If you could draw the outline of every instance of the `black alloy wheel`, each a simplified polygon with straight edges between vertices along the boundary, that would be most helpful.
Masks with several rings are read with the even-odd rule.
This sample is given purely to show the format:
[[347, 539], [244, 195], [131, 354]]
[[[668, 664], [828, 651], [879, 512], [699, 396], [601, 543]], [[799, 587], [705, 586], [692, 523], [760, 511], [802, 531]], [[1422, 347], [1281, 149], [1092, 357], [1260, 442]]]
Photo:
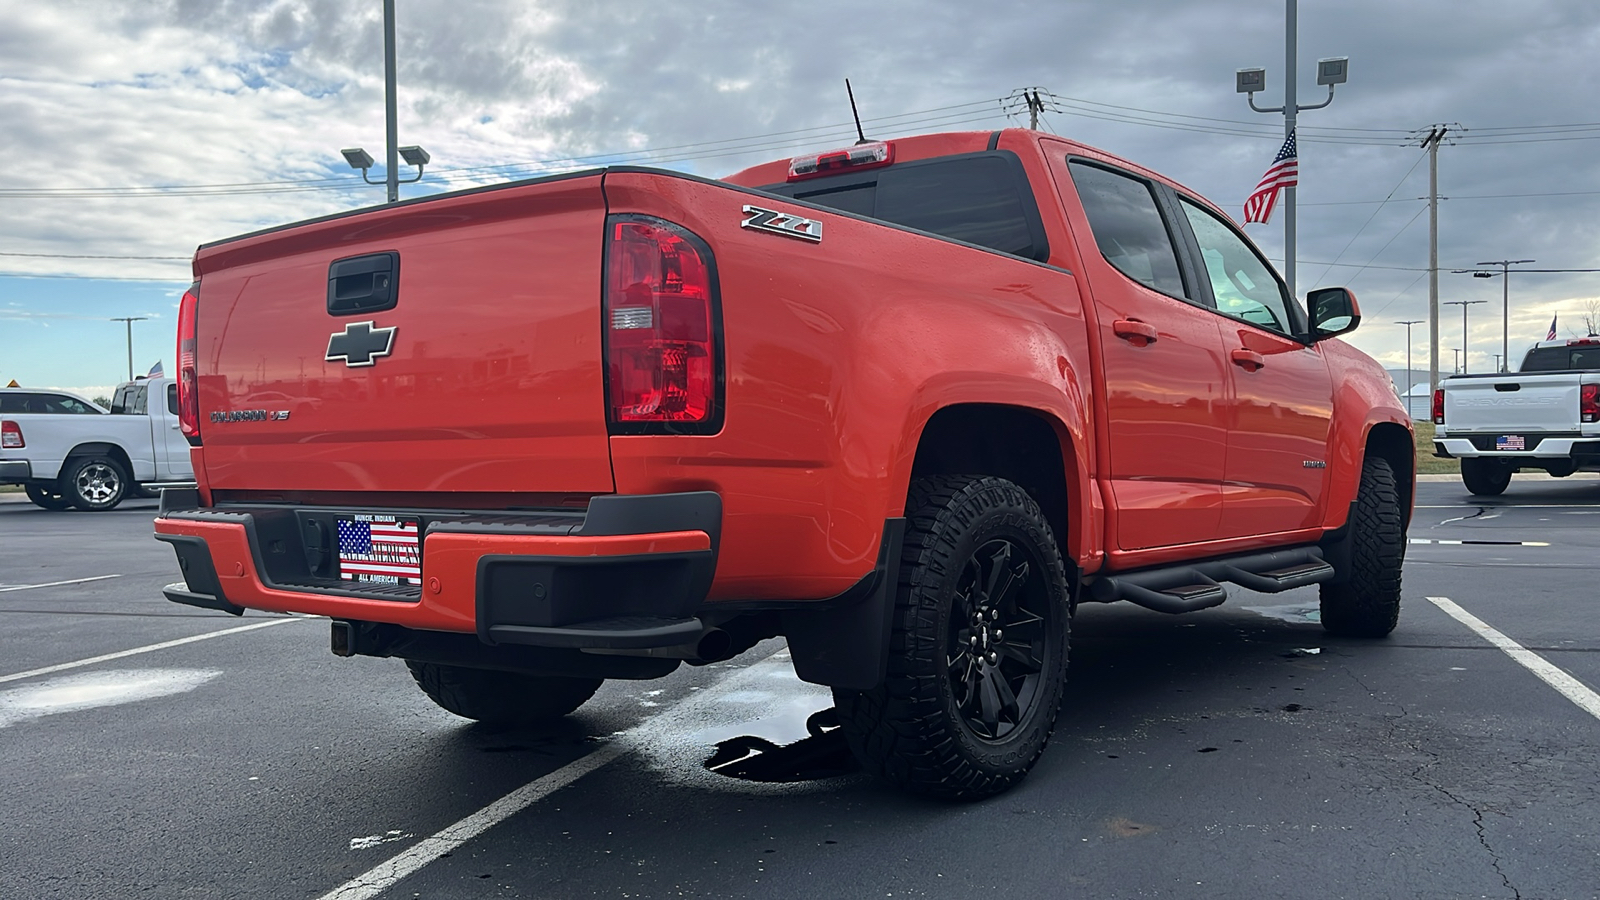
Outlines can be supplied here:
[[907, 530], [901, 555], [885, 680], [869, 691], [834, 688], [835, 705], [848, 743], [865, 770], [911, 792], [969, 801], [995, 795], [1020, 781], [1042, 753], [1053, 728], [1064, 687], [1070, 625], [1066, 569], [1048, 522], [1030, 495], [1013, 482], [987, 476], [928, 476], [913, 481], [906, 508]]
[[946, 657], [949, 684], [962, 720], [978, 739], [990, 742], [1000, 741], [1016, 729], [1037, 693], [1047, 651], [1045, 623], [1051, 601], [1040, 573], [1042, 566], [1028, 548], [1008, 538], [998, 538], [983, 545], [969, 558], [960, 579], [950, 613]]

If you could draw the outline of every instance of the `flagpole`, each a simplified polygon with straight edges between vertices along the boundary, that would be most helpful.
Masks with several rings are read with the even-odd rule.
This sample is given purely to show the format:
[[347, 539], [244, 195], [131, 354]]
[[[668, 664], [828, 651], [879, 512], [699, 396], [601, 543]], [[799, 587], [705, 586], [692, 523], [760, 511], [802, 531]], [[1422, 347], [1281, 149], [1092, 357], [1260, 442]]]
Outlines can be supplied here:
[[[1294, 139], [1298, 112], [1323, 108], [1332, 103], [1335, 85], [1347, 81], [1348, 57], [1333, 57], [1317, 60], [1317, 84], [1328, 86], [1328, 97], [1320, 103], [1302, 105], [1298, 103], [1297, 86], [1297, 0], [1286, 0], [1285, 56], [1287, 71], [1283, 106], [1266, 108], [1255, 105], [1254, 94], [1266, 88], [1265, 69], [1259, 68], [1240, 69], [1236, 73], [1236, 92], [1248, 94], [1247, 101], [1251, 109], [1260, 113], [1282, 113], [1284, 118], [1285, 147]], [[1286, 193], [1284, 272], [1286, 284], [1292, 296], [1296, 295], [1297, 217], [1297, 187], [1292, 184], [1281, 189]], [[1298, 166], [1297, 145], [1295, 148], [1296, 170]], [[1273, 189], [1273, 202], [1277, 196], [1277, 189]]]
[[[1297, 0], [1286, 0], [1286, 65], [1284, 115], [1286, 141], [1294, 135], [1297, 110]], [[1292, 185], [1286, 188], [1285, 231], [1285, 279], [1291, 298], [1297, 297], [1296, 284], [1296, 187]]]

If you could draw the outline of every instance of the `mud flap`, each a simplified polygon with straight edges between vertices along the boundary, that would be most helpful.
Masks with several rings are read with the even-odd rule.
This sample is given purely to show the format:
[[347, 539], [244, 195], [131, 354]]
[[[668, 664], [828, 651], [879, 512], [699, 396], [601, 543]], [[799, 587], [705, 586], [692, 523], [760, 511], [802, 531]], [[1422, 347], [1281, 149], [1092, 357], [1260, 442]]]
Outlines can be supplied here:
[[796, 673], [801, 680], [826, 686], [856, 690], [871, 690], [885, 678], [890, 634], [898, 583], [898, 566], [906, 524], [905, 518], [886, 519], [877, 563], [873, 571], [845, 593], [823, 602], [824, 609], [785, 610], [782, 614], [782, 626]]

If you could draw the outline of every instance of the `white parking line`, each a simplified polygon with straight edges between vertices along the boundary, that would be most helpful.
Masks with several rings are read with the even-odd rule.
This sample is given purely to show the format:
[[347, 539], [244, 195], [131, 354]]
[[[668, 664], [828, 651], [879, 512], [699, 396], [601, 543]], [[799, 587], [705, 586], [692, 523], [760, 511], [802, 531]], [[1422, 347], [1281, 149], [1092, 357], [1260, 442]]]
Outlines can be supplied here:
[[142, 654], [238, 633], [265, 628], [301, 620], [299, 616], [265, 621], [173, 640], [71, 662], [0, 676], [0, 683], [13, 681], [96, 664], [135, 655]]
[[1471, 614], [1448, 598], [1440, 597], [1427, 597], [1429, 601], [1497, 647], [1581, 708], [1600, 720], [1600, 696], [1564, 671], [1553, 665]]
[[609, 743], [547, 775], [528, 783], [326, 893], [318, 900], [370, 900], [408, 876], [554, 792], [609, 764], [632, 750], [649, 744], [653, 735], [669, 717], [681, 718], [748, 686], [747, 682], [766, 676], [769, 668], [760, 665], [787, 651], [780, 649], [721, 681], [661, 711]]
[[114, 574], [46, 583], [25, 585], [0, 586], [0, 593], [65, 585], [85, 583], [121, 577], [121, 574]]
[[1407, 542], [1411, 544], [1454, 545], [1511, 546], [1546, 547], [1552, 546], [1548, 542], [1536, 541], [1516, 541], [1472, 540], [1467, 539], [1455, 540], [1409, 538]]

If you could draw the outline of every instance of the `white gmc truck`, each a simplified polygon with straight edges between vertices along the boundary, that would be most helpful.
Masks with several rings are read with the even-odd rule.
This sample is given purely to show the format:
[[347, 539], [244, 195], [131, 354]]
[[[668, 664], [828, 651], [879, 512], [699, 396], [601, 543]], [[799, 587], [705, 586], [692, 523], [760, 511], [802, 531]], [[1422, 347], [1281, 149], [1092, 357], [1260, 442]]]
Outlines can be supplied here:
[[1529, 350], [1518, 372], [1455, 376], [1444, 381], [1433, 397], [1432, 418], [1436, 427], [1434, 456], [1460, 459], [1462, 480], [1473, 495], [1498, 495], [1506, 489], [1513, 473], [1521, 469], [1539, 469], [1561, 478], [1579, 471], [1600, 471], [1600, 335], [1583, 338], [1542, 341]]
[[109, 412], [81, 397], [57, 390], [0, 388], [0, 484], [22, 484], [31, 502], [46, 509], [109, 510], [152, 483], [193, 481], [189, 447], [179, 429], [175, 381], [167, 377], [127, 381], [116, 389]]

